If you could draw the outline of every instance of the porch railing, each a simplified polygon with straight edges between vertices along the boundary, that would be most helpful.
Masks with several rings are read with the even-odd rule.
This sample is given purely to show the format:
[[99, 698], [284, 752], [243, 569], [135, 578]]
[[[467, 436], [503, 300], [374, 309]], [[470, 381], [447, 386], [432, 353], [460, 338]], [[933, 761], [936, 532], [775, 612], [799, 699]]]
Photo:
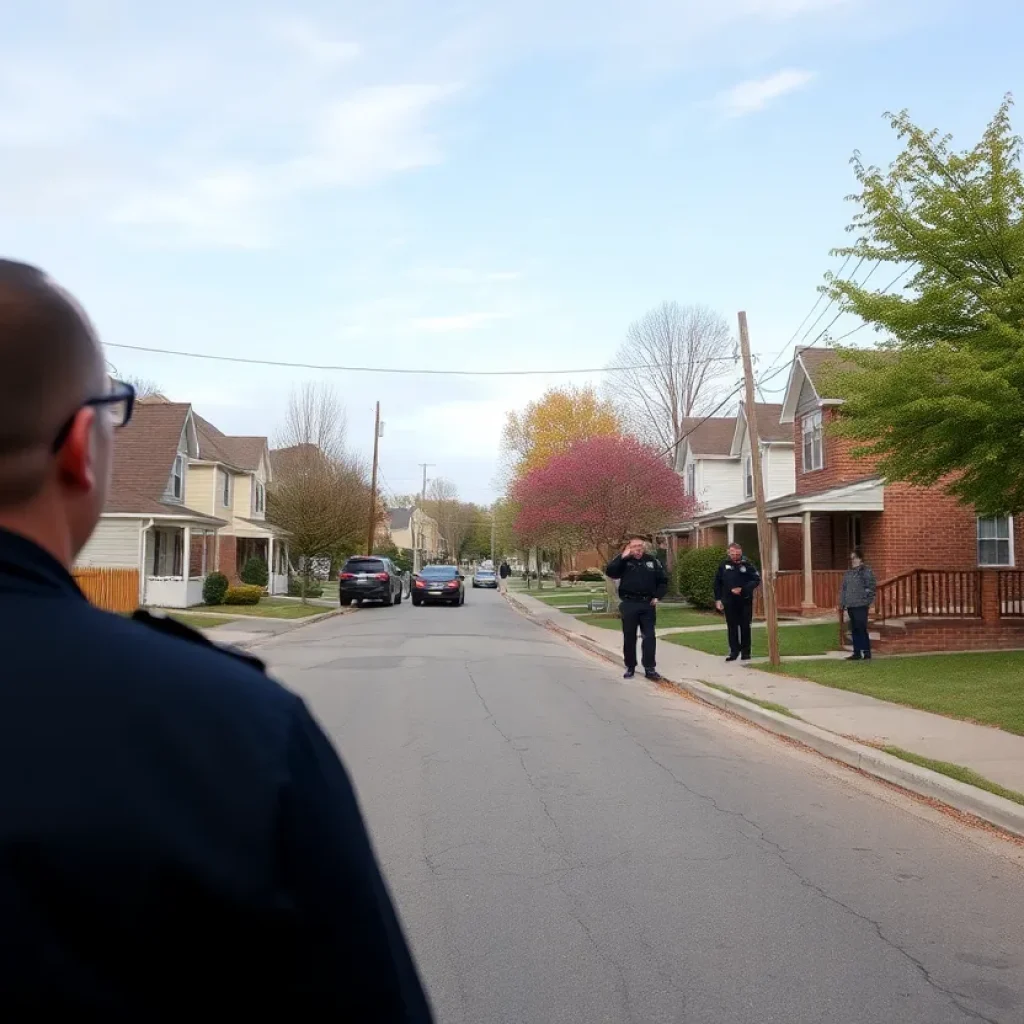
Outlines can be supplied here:
[[120, 613], [132, 612], [138, 607], [139, 591], [139, 574], [137, 569], [126, 569], [81, 567], [74, 569], [72, 574], [77, 584], [87, 599], [94, 605], [105, 610]]
[[945, 570], [915, 569], [884, 581], [878, 585], [874, 607], [876, 620], [881, 621], [907, 617], [975, 618], [981, 616], [981, 572], [976, 570], [961, 571]]
[[[778, 610], [782, 612], [797, 613], [803, 609], [804, 589], [804, 577], [801, 569], [777, 572], [775, 583], [776, 602]], [[828, 609], [837, 607], [839, 591], [844, 571], [817, 570], [812, 572], [813, 601], [817, 608]], [[763, 596], [763, 588], [759, 588], [755, 593], [755, 616], [764, 615]]]
[[1024, 618], [1024, 570], [999, 570], [998, 575], [998, 588], [999, 616], [1005, 618]]

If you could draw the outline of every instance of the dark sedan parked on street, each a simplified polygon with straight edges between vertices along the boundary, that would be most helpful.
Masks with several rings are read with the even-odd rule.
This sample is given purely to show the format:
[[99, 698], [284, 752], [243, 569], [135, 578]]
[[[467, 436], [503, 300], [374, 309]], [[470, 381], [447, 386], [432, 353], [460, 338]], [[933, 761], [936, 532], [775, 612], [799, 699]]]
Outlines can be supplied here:
[[339, 573], [339, 596], [341, 605], [361, 604], [365, 601], [378, 601], [387, 606], [401, 603], [403, 592], [403, 576], [387, 557], [354, 556], [347, 560]]
[[411, 593], [412, 602], [414, 606], [430, 603], [445, 603], [459, 606], [465, 603], [464, 577], [457, 566], [445, 565], [433, 565], [424, 567], [414, 578]]

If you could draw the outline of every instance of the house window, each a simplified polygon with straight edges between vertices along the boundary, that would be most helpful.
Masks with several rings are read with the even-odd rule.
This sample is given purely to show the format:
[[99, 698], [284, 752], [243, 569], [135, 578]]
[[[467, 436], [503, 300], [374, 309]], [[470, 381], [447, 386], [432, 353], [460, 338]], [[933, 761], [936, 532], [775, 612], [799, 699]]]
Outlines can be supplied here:
[[744, 464], [744, 495], [748, 498], [752, 498], [754, 491], [754, 487], [752, 463], [752, 456], [747, 454]]
[[979, 518], [977, 530], [978, 542], [978, 565], [983, 566], [1010, 566], [1014, 565], [1013, 554], [1013, 531], [1012, 518], [1005, 516], [989, 518]]
[[862, 548], [862, 524], [860, 515], [853, 515], [848, 520], [848, 548], [851, 553], [854, 549]]
[[173, 497], [180, 500], [183, 498], [184, 480], [184, 458], [180, 453], [175, 459], [172, 474], [172, 493]]
[[153, 531], [153, 552], [152, 575], [159, 577], [181, 576], [183, 572], [183, 532], [179, 530], [167, 531], [158, 529]]
[[686, 485], [687, 493], [691, 496], [695, 496], [696, 490], [696, 467], [695, 463], [691, 463], [687, 466], [686, 473]]
[[262, 514], [265, 510], [265, 486], [256, 480], [254, 493], [255, 511]]
[[823, 469], [823, 438], [822, 415], [820, 410], [804, 417], [802, 425], [803, 439], [803, 472], [817, 471]]
[[226, 507], [231, 507], [231, 485], [232, 481], [231, 474], [226, 471], [222, 471], [222, 504]]

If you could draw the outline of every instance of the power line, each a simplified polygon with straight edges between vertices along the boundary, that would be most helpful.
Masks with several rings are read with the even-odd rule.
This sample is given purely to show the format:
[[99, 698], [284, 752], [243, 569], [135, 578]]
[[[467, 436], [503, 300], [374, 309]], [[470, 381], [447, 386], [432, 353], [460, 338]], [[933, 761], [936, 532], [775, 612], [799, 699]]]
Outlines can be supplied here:
[[[650, 370], [662, 368], [662, 364], [640, 364], [632, 366], [613, 366], [564, 369], [534, 369], [478, 370], [382, 367], [322, 364], [221, 355], [115, 343], [107, 343], [106, 347], [123, 349], [140, 352], [229, 363], [328, 371], [406, 375], [492, 377], [523, 376], [574, 375], [590, 373], [620, 372], [635, 370]], [[707, 361], [733, 362], [732, 357], [713, 357]]]
[[[869, 321], [863, 321], [860, 325], [837, 338], [832, 340], [834, 345], [857, 333], [869, 325]], [[880, 294], [884, 295], [902, 279], [912, 268], [908, 266], [887, 285]]]

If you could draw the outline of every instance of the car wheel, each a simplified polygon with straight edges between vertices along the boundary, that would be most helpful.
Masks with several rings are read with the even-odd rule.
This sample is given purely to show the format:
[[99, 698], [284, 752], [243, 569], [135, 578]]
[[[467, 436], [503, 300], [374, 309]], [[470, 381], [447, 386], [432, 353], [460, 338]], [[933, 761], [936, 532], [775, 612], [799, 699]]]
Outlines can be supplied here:
[[344, 607], [351, 606], [352, 602], [351, 598], [342, 597], [340, 600], [340, 605]]
[[421, 600], [417, 600], [417, 599], [414, 595], [411, 600], [413, 607], [418, 607], [422, 604]]
[[396, 605], [400, 605], [402, 601], [403, 595], [401, 589], [396, 596], [394, 602]]
[[394, 603], [394, 598], [393, 594], [389, 592], [387, 596], [383, 599], [382, 604], [386, 607], [392, 606]]

